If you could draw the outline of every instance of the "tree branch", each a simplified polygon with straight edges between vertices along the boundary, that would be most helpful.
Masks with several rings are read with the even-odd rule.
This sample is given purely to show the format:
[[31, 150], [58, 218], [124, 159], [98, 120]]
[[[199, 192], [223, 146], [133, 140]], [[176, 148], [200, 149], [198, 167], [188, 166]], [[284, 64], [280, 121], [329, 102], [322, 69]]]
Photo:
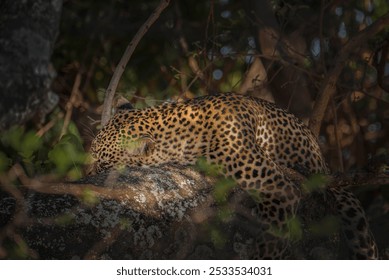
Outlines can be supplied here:
[[151, 26], [159, 17], [162, 12], [169, 4], [171, 0], [161, 0], [159, 4], [155, 10], [146, 21], [140, 28], [127, 47], [119, 63], [116, 68], [111, 80], [107, 89], [103, 106], [102, 117], [101, 122], [103, 126], [108, 123], [111, 115], [110, 113], [115, 92], [118, 84], [127, 64], [139, 42]]
[[[253, 214], [256, 204], [247, 193], [239, 189], [228, 191], [224, 194], [226, 201], [221, 203], [213, 191], [217, 178], [208, 178], [191, 167], [166, 165], [158, 167], [132, 167], [124, 172], [107, 172], [87, 177], [76, 183], [50, 183], [40, 178], [28, 178], [19, 165], [12, 168], [15, 178], [21, 182], [21, 191], [29, 195], [0, 193], [0, 221], [6, 221], [13, 227], [11, 232], [2, 231], [3, 237], [0, 241], [0, 254], [3, 249], [3, 258], [10, 257], [7, 243], [9, 238], [16, 238], [28, 244], [33, 258], [48, 259], [71, 259], [75, 257], [87, 259], [109, 258], [114, 259], [207, 259], [211, 257], [217, 259], [248, 259], [252, 253], [252, 238], [258, 235], [262, 224]], [[307, 192], [300, 203], [298, 216], [301, 221], [303, 237], [295, 242], [290, 249], [291, 258], [347, 258], [347, 252], [341, 248], [342, 244], [336, 231], [325, 236], [317, 236], [309, 228], [326, 218], [336, 215], [336, 206], [330, 192]], [[389, 176], [385, 175], [362, 174], [329, 178], [329, 187], [348, 186], [382, 178], [377, 184], [388, 182]], [[285, 169], [285, 173], [297, 184], [301, 184], [305, 179], [301, 174], [290, 169]], [[21, 220], [15, 225], [15, 220], [20, 212], [14, 206], [22, 201], [26, 206]], [[220, 233], [223, 242], [212, 245], [210, 233]], [[9, 182], [1, 182], [9, 186]]]
[[353, 51], [364, 42], [378, 33], [388, 26], [389, 22], [389, 13], [387, 13], [378, 19], [372, 24], [360, 32], [348, 41], [343, 47], [340, 51], [335, 61], [335, 66], [329, 73], [323, 83], [318, 95], [318, 97], [314, 105], [313, 111], [314, 113], [311, 118], [309, 122], [309, 127], [316, 136], [318, 136], [320, 131], [321, 123], [324, 117], [329, 101], [334, 95], [336, 91], [336, 85], [339, 77], [345, 65], [348, 58]]

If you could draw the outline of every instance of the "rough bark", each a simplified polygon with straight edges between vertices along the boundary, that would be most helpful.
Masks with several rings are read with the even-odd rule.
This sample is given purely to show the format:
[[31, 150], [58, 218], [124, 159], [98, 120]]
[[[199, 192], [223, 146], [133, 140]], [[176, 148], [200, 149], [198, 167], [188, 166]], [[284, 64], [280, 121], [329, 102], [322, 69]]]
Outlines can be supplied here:
[[[0, 213], [0, 249], [3, 258], [14, 258], [9, 244], [23, 238], [30, 250], [26, 257], [44, 259], [238, 259], [250, 258], [253, 253], [255, 238], [259, 232], [260, 222], [255, 219], [256, 206], [247, 193], [237, 188], [225, 194], [227, 201], [223, 203], [216, 199], [213, 185], [220, 179], [206, 177], [197, 171], [189, 167], [167, 165], [157, 168], [132, 168], [121, 174], [115, 173], [94, 175], [74, 184], [44, 184], [37, 180], [32, 180], [24, 190], [24, 201], [16, 201], [15, 197], [5, 193], [1, 194]], [[299, 213], [301, 235], [294, 240], [290, 249], [290, 259], [326, 259], [347, 258], [347, 251], [337, 230], [324, 234], [317, 231], [318, 222], [335, 215], [336, 209], [329, 194], [319, 192], [307, 194], [300, 206]], [[16, 215], [26, 217], [14, 225]]]
[[47, 1], [43, 0], [28, 0], [24, 1], [4, 0], [0, 2], [0, 132], [14, 124], [22, 124], [38, 113], [41, 118], [53, 108], [58, 101], [58, 97], [49, 90], [54, 73], [50, 66], [50, 59], [58, 30], [62, 4], [62, 0]]

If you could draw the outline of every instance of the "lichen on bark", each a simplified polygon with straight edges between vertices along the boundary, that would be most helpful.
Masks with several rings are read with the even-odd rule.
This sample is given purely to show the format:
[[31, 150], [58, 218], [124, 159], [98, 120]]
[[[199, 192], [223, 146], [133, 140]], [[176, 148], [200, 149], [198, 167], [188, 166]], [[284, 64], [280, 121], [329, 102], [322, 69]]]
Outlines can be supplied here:
[[50, 111], [58, 102], [58, 96], [50, 90], [51, 82], [56, 74], [50, 63], [50, 59], [58, 32], [62, 4], [62, 0], [45, 1], [41, 0], [28, 0], [24, 1], [4, 0], [0, 5], [1, 16], [0, 25], [0, 131], [4, 130], [13, 125], [22, 124], [38, 114], [38, 117], [42, 117]]

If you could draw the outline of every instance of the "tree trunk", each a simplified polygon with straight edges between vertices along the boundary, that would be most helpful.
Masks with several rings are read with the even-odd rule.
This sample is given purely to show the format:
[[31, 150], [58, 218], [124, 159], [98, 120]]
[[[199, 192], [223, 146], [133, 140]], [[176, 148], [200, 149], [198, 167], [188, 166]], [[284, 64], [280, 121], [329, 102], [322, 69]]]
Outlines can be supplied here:
[[50, 86], [55, 73], [50, 67], [50, 58], [58, 31], [62, 4], [62, 0], [47, 1], [43, 0], [28, 0], [24, 1], [4, 0], [0, 3], [0, 119], [0, 132], [15, 124], [21, 124], [29, 120], [38, 113], [41, 118], [54, 107], [58, 101], [57, 95], [50, 91]]

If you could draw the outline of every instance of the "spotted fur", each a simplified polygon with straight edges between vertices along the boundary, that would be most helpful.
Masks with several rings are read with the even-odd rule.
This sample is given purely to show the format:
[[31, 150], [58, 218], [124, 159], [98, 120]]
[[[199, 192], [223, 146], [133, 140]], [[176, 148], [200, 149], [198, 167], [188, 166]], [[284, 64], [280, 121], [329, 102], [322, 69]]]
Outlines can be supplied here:
[[[199, 157], [205, 157], [209, 163], [223, 166], [226, 175], [234, 178], [241, 187], [246, 190], [258, 201], [259, 215], [263, 225], [263, 234], [257, 238], [257, 258], [282, 258], [289, 241], [289, 222], [295, 215], [302, 194], [300, 189], [283, 172], [284, 167], [300, 170], [307, 174], [329, 172], [316, 139], [307, 127], [293, 115], [268, 102], [251, 97], [229, 93], [201, 97], [183, 102], [163, 104], [159, 106], [142, 109], [121, 109], [98, 134], [92, 143], [91, 152], [96, 161], [94, 165], [96, 172], [120, 166], [148, 166], [166, 163], [195, 164]], [[348, 237], [355, 258], [377, 258], [374, 240], [371, 236], [366, 219], [358, 201], [349, 193], [343, 190], [334, 190], [339, 206], [339, 212], [345, 224], [344, 231]]]

